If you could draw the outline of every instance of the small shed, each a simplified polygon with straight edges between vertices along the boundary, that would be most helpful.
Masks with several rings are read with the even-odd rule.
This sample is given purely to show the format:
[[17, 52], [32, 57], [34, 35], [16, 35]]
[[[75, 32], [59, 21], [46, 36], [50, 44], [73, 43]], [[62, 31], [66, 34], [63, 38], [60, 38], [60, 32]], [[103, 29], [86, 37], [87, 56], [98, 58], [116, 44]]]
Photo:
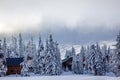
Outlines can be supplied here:
[[7, 75], [14, 74], [20, 74], [21, 72], [21, 68], [20, 63], [23, 62], [23, 58], [6, 58], [7, 66]]
[[72, 57], [68, 57], [62, 60], [62, 67], [64, 71], [68, 71], [67, 70], [71, 71], [72, 69], [72, 62], [73, 58]]

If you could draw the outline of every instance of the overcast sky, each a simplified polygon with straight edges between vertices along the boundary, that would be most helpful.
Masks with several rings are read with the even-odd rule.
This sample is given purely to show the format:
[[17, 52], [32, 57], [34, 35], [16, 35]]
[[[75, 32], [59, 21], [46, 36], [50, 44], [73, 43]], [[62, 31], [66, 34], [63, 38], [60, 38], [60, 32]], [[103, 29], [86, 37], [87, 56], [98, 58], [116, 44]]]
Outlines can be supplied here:
[[94, 42], [99, 41], [106, 41], [115, 40], [117, 34], [120, 29], [120, 0], [0, 0], [0, 33], [1, 35], [6, 34], [12, 34], [18, 32], [26, 33], [32, 33], [36, 34], [40, 32], [43, 36], [47, 34], [52, 33], [56, 40], [61, 43], [71, 43], [75, 44], [88, 43], [92, 41]]

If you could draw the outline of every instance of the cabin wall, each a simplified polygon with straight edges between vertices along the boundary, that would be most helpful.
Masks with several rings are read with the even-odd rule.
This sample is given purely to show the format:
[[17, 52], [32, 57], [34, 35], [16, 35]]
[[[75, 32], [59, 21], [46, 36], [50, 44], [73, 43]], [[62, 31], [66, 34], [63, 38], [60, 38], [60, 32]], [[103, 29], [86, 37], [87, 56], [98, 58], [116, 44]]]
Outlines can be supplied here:
[[8, 71], [7, 69], [7, 75], [14, 74], [20, 74], [21, 72], [21, 66], [7, 66]]

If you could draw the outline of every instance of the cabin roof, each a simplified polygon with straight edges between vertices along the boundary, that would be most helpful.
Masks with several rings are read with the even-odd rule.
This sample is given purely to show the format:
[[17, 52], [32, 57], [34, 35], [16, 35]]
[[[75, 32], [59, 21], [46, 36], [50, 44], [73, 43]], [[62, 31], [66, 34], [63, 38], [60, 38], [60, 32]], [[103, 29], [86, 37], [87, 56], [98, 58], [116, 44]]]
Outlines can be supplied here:
[[62, 63], [63, 63], [67, 61], [73, 57], [68, 57], [64, 59], [63, 58]]
[[23, 63], [23, 58], [6, 58], [7, 66], [19, 66], [22, 61]]

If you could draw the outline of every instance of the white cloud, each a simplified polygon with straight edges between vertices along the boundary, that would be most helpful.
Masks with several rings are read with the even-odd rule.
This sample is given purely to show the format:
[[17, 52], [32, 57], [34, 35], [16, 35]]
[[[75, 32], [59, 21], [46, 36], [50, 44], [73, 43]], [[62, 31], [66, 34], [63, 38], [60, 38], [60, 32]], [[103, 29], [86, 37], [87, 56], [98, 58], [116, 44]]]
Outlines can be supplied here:
[[[45, 29], [49, 30], [52, 27], [50, 27], [45, 28], [44, 25], [46, 22], [50, 22], [55, 23], [59, 22], [64, 25], [65, 25], [66, 28], [73, 30], [77, 28], [84, 32], [86, 31], [89, 32], [96, 30], [96, 28], [102, 28], [109, 29], [111, 30], [117, 28], [115, 27], [120, 25], [120, 9], [119, 11], [120, 5], [119, 6], [120, 2], [119, 0], [79, 0], [18, 0], [3, 0], [5, 1], [0, 1], [0, 32], [6, 32], [20, 31], [18, 30], [24, 31], [29, 29], [34, 30], [39, 30], [37, 29], [45, 30]], [[48, 26], [50, 26], [49, 23]], [[48, 29], [46, 28], [50, 28]], [[53, 30], [53, 27], [52, 28]]]

